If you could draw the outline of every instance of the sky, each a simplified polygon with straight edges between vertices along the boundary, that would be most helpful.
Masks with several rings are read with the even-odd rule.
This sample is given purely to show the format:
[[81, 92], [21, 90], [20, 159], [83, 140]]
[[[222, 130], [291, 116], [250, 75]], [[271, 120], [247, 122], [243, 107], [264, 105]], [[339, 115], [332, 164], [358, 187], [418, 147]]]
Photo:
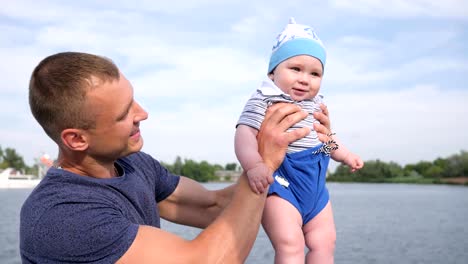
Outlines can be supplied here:
[[56, 145], [46, 135], [30, 113], [28, 102], [28, 83], [32, 70], [45, 57], [62, 51], [77, 51], [103, 55], [113, 60], [134, 87], [135, 99], [149, 112], [149, 118], [140, 125], [144, 143], [143, 150], [163, 162], [171, 163], [178, 157], [219, 164], [237, 162], [234, 150], [235, 125], [245, 102], [266, 77], [267, 66], [274, 39], [292, 16], [299, 23], [313, 26], [327, 49], [327, 63], [320, 91], [329, 109], [332, 128], [344, 145], [367, 161], [377, 159], [402, 165], [448, 157], [468, 148], [468, 0], [391, 0], [275, 1], [215, 0], [129, 1], [13, 1], [1, 0], [0, 15], [0, 125], [0, 147], [14, 148], [29, 166], [44, 153], [56, 158], [58, 151]]

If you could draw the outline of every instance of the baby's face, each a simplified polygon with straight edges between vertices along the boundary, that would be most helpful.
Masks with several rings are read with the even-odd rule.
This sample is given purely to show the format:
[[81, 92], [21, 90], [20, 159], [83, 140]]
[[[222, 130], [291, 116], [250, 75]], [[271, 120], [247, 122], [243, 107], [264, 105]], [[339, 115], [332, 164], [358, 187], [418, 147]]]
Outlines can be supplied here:
[[269, 76], [278, 87], [285, 93], [290, 95], [293, 100], [300, 101], [313, 98], [318, 94], [323, 76], [322, 64], [317, 58], [306, 55], [299, 55], [290, 58], [280, 63], [273, 72]]

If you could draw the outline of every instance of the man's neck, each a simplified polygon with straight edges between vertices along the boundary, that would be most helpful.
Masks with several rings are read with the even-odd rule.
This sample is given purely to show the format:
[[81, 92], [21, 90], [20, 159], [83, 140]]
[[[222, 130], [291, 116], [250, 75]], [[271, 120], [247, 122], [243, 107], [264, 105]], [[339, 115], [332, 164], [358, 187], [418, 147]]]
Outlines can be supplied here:
[[114, 161], [106, 162], [98, 161], [88, 156], [77, 159], [71, 159], [59, 154], [59, 157], [55, 165], [55, 167], [72, 172], [73, 173], [84, 176], [96, 178], [111, 178], [118, 177], [119, 174]]

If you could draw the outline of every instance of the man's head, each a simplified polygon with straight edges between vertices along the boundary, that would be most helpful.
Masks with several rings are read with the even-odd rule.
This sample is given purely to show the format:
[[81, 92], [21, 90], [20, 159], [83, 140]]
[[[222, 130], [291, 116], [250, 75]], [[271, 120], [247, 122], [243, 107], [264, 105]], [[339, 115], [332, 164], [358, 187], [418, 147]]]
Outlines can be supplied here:
[[285, 28], [277, 37], [273, 46], [268, 69], [269, 74], [283, 61], [292, 57], [300, 55], [308, 55], [316, 58], [322, 63], [322, 70], [324, 70], [326, 59], [326, 52], [323, 44], [313, 29], [309, 26], [298, 24], [291, 18], [288, 25]]
[[66, 52], [53, 55], [46, 58], [37, 65], [32, 74], [29, 87], [29, 102], [32, 113], [35, 118], [43, 128], [50, 138], [60, 145], [61, 143], [61, 133], [64, 129], [69, 128], [89, 129], [95, 127], [95, 120], [91, 111], [85, 107], [86, 98], [86, 94], [100, 84], [119, 80], [120, 76], [119, 70], [113, 62], [106, 58], [90, 54], [74, 52]]

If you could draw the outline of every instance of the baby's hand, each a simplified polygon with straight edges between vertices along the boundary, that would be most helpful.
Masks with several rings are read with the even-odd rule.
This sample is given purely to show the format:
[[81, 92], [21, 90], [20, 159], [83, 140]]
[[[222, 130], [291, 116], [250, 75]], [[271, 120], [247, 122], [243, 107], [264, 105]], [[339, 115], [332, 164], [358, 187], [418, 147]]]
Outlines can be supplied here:
[[353, 172], [354, 172], [360, 169], [364, 166], [364, 163], [361, 158], [357, 155], [353, 153], [349, 153], [345, 158], [343, 162], [345, 164], [350, 167], [350, 171]]
[[253, 168], [248, 170], [246, 173], [248, 177], [250, 187], [255, 193], [260, 194], [264, 192], [269, 185], [273, 182], [273, 178], [268, 168], [265, 164], [262, 163], [257, 165]]

